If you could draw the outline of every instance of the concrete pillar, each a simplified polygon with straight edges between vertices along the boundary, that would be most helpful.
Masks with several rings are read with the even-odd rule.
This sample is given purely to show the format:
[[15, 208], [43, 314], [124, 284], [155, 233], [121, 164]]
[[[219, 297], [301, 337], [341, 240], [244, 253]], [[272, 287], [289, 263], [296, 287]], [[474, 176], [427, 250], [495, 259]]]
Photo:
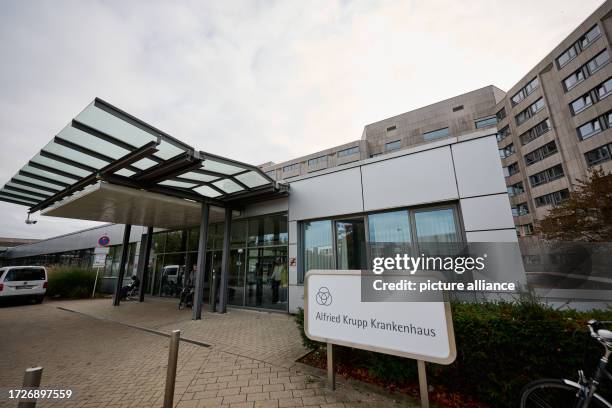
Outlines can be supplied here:
[[124, 231], [122, 246], [122, 251], [120, 261], [119, 274], [117, 282], [113, 304], [115, 306], [119, 306], [120, 302], [121, 291], [123, 284], [123, 279], [128, 260], [128, 253], [131, 228], [131, 224], [125, 224]]
[[204, 285], [205, 275], [207, 242], [210, 207], [209, 203], [203, 202], [201, 205], [201, 220], [199, 233], [199, 237], [197, 261], [197, 265], [194, 292], [194, 302], [192, 310], [192, 320], [197, 320], [201, 319]]

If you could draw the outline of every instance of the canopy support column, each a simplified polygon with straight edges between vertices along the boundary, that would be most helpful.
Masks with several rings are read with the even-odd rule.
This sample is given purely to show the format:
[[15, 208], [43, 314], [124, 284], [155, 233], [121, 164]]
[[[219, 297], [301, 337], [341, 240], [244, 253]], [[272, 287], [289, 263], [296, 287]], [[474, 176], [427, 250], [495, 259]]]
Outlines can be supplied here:
[[153, 227], [148, 227], [146, 236], [141, 241], [141, 249], [144, 243], [144, 249], [139, 258], [139, 277], [140, 281], [139, 288], [139, 302], [143, 302], [145, 294], [145, 288], [147, 287], [148, 271], [148, 267], [150, 258], [150, 254], [152, 243]]
[[123, 279], [126, 267], [128, 255], [129, 242], [131, 230], [131, 224], [125, 224], [124, 231], [122, 246], [122, 251], [120, 261], [120, 266], [119, 271], [113, 304], [115, 306], [119, 306], [120, 302], [121, 293], [123, 284]]
[[197, 320], [201, 319], [202, 306], [204, 290], [206, 259], [207, 242], [208, 234], [208, 229], [210, 206], [207, 202], [202, 202], [201, 207], [201, 220], [199, 234], [197, 265], [195, 280], [194, 295], [194, 302], [192, 312], [192, 320]]
[[219, 313], [226, 313], [226, 310], [228, 291], [229, 256], [231, 237], [232, 208], [226, 206], [225, 210], [224, 233], [222, 256], [222, 267], [219, 285], [219, 305], [217, 311]]

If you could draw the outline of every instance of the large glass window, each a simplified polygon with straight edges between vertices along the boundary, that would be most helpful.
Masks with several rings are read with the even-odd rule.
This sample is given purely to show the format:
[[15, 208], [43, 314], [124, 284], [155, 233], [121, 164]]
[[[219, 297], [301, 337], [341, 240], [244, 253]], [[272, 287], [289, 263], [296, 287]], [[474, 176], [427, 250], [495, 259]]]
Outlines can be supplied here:
[[314, 221], [304, 223], [304, 271], [305, 273], [312, 269], [334, 269], [333, 239], [332, 236], [332, 224], [330, 220]]
[[475, 127], [477, 128], [481, 128], [496, 125], [498, 120], [496, 115], [476, 120], [475, 123]]
[[254, 218], [248, 221], [248, 246], [265, 246], [287, 244], [288, 239], [287, 226], [287, 215], [283, 214], [283, 215], [270, 216]]
[[415, 225], [418, 243], [449, 243], [459, 241], [457, 227], [455, 221], [453, 209], [420, 210], [415, 213]]
[[367, 267], [366, 254], [365, 230], [363, 218], [347, 220], [339, 220], [335, 222], [336, 228], [337, 269], [363, 269]]

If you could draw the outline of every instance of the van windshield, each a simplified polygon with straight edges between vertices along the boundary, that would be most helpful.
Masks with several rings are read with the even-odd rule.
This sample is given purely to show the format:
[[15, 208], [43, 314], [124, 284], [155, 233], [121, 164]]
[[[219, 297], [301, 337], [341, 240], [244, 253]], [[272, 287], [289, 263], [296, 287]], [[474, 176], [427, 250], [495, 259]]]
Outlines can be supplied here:
[[45, 274], [44, 269], [40, 268], [20, 268], [18, 269], [12, 269], [8, 271], [4, 280], [5, 282], [14, 281], [28, 281], [45, 280]]

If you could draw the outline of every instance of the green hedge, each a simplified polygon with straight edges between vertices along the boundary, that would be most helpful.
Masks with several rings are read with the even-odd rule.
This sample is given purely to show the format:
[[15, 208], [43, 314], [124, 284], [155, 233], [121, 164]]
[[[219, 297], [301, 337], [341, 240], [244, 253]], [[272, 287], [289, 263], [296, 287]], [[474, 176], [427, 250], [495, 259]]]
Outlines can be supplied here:
[[[546, 377], [576, 379], [578, 369], [585, 369], [589, 375], [603, 353], [603, 348], [591, 338], [585, 323], [592, 318], [600, 320], [612, 320], [612, 310], [587, 312], [559, 311], [533, 301], [523, 301], [516, 303], [453, 303], [452, 308], [457, 350], [457, 360], [449, 366], [428, 364], [428, 374], [431, 385], [442, 385], [449, 391], [469, 395], [494, 407], [517, 407], [522, 387], [533, 380]], [[339, 363], [366, 368], [373, 377], [389, 383], [401, 384], [416, 381], [416, 364], [401, 358], [347, 348], [339, 348], [337, 355]], [[303, 330], [303, 313], [301, 309], [295, 319], [301, 330], [304, 346], [315, 350], [322, 345], [307, 338]]]
[[55, 267], [48, 270], [48, 283], [47, 296], [59, 298], [86, 298], [91, 296], [96, 276], [96, 272], [89, 269], [74, 267]]

